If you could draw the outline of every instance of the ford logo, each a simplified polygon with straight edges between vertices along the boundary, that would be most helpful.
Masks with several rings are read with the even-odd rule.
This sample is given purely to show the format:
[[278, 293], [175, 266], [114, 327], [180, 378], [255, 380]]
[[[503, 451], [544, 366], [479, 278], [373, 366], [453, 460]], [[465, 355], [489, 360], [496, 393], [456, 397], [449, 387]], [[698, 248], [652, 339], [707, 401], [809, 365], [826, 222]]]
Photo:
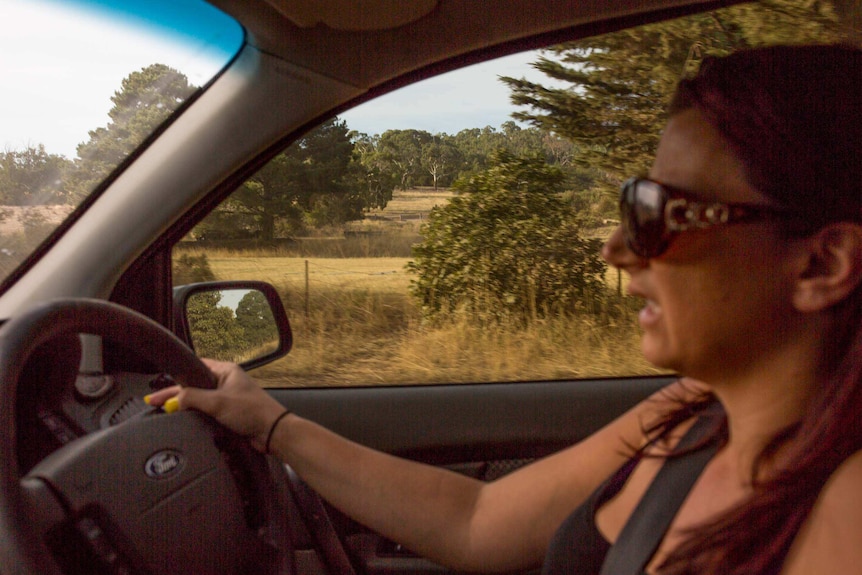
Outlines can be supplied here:
[[184, 459], [181, 453], [173, 450], [164, 450], [156, 453], [149, 457], [145, 464], [145, 471], [148, 476], [155, 479], [165, 479], [179, 472], [184, 465]]

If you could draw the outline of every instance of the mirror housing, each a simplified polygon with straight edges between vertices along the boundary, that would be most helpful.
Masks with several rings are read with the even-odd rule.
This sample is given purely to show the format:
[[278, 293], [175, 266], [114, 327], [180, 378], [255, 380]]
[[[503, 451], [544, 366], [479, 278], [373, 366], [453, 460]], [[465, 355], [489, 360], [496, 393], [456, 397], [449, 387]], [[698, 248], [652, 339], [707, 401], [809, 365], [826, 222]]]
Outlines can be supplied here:
[[198, 356], [234, 362], [247, 370], [262, 366], [286, 355], [292, 347], [292, 333], [283, 303], [273, 286], [265, 282], [249, 281], [217, 281], [191, 284], [173, 287], [173, 309], [174, 331]]

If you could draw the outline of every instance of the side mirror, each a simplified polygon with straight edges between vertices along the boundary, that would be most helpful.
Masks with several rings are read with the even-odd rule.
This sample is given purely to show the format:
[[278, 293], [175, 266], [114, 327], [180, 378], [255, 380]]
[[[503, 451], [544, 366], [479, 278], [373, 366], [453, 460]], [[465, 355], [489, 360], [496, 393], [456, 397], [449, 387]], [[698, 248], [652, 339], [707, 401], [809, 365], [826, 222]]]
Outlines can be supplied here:
[[206, 282], [174, 287], [173, 295], [174, 329], [179, 338], [188, 344], [199, 357], [205, 357], [237, 363], [246, 370], [262, 366], [286, 355], [292, 346], [292, 335], [285, 309], [274, 287], [265, 282], [247, 281], [230, 281], [226, 282]]

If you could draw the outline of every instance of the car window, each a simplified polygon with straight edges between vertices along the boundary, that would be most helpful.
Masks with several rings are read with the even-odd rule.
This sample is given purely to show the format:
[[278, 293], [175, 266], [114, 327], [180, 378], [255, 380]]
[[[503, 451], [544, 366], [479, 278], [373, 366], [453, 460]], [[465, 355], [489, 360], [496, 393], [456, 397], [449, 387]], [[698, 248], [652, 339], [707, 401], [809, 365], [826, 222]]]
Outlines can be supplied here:
[[0, 282], [25, 260], [94, 189], [198, 88], [207, 84], [237, 52], [243, 40], [243, 32], [237, 23], [201, 0], [158, 0], [144, 3], [86, 0], [0, 0], [0, 75], [4, 80], [0, 98]]
[[279, 154], [201, 222], [174, 249], [174, 285], [209, 280], [257, 279], [275, 284], [286, 304], [294, 332], [294, 348], [286, 358], [254, 372], [268, 386], [384, 385], [512, 381], [612, 377], [658, 373], [640, 355], [637, 314], [644, 302], [626, 295], [626, 277], [602, 262], [597, 250], [618, 223], [617, 192], [623, 180], [648, 170], [665, 118], [665, 108], [677, 80], [695, 71], [704, 59], [748, 46], [795, 42], [834, 42], [846, 37], [839, 15], [828, 4], [776, 1], [731, 8], [609, 34], [486, 63], [411, 86], [324, 122]]

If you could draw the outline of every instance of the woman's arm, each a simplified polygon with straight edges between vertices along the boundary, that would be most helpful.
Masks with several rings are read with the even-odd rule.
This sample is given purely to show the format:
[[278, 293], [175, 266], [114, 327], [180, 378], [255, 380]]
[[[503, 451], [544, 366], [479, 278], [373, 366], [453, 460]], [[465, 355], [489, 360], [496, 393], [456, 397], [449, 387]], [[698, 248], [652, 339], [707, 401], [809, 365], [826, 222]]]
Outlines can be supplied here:
[[[347, 515], [423, 556], [453, 568], [465, 570], [508, 570], [539, 565], [552, 535], [562, 520], [628, 458], [629, 446], [641, 443], [643, 423], [672, 406], [666, 390], [637, 406], [585, 440], [572, 447], [523, 468], [492, 483], [485, 483], [436, 467], [401, 459], [354, 443], [314, 423], [292, 414], [280, 420], [271, 437], [270, 451], [290, 465], [320, 495]], [[167, 390], [151, 395], [150, 402], [157, 406], [176, 393], [180, 408], [194, 408], [208, 413], [233, 430], [248, 437], [262, 451], [272, 424], [285, 409], [237, 366], [220, 362], [206, 361], [220, 381], [218, 391], [189, 388]]]

